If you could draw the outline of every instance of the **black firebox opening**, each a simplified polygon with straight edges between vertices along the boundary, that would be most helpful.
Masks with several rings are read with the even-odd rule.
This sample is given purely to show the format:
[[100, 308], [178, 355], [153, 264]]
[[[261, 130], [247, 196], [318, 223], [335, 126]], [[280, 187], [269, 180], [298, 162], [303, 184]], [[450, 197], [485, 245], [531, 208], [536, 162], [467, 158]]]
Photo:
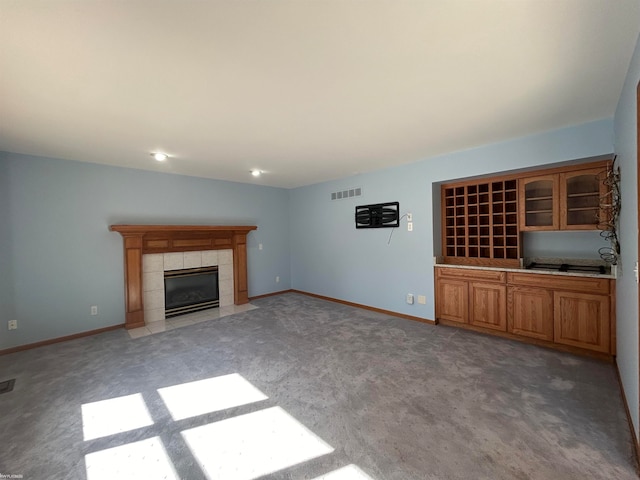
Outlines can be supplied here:
[[169, 318], [184, 314], [207, 309], [219, 306], [218, 266], [170, 271], [165, 272], [164, 276], [165, 290], [165, 317]]

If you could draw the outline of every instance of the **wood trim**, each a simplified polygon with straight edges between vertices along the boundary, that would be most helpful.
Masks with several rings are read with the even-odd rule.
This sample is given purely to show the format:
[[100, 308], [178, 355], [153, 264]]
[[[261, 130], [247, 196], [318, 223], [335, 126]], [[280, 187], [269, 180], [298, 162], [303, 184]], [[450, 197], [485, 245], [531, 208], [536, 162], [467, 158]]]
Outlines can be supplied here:
[[125, 325], [127, 329], [137, 328], [145, 325], [144, 316], [142, 258], [144, 254], [208, 250], [232, 249], [233, 253], [234, 287], [234, 304], [239, 305], [248, 303], [248, 288], [246, 236], [251, 230], [256, 230], [257, 226], [168, 225], [167, 225], [110, 225], [109, 230], [122, 234], [124, 253], [125, 307]]
[[120, 233], [129, 234], [145, 234], [149, 233], [184, 232], [229, 232], [247, 233], [252, 230], [256, 230], [258, 226], [224, 226], [202, 225], [128, 225], [121, 224], [117, 225], [111, 225], [109, 229]]
[[1, 350], [0, 351], [0, 356], [49, 345], [63, 342], [80, 338], [94, 335], [123, 328], [126, 324], [119, 324], [111, 326], [88, 331], [42, 341]]
[[520, 268], [520, 259], [500, 259], [478, 258], [454, 257], [443, 256], [442, 264], [458, 265], [479, 266], [502, 268]]
[[606, 167], [611, 158], [581, 164], [580, 163], [543, 169], [538, 169], [517, 173], [493, 176], [493, 175], [474, 177], [473, 179], [469, 179], [452, 182], [442, 183], [441, 187], [455, 187], [471, 185], [481, 182], [493, 182], [525, 179], [542, 175], [549, 175], [586, 169]]
[[438, 323], [448, 326], [465, 329], [492, 336], [496, 336], [520, 342], [570, 353], [590, 357], [608, 362], [613, 362], [615, 357], [612, 355], [566, 345], [558, 344], [537, 339], [513, 334], [506, 332], [484, 328], [468, 324], [463, 324], [453, 321], [438, 319]]
[[504, 284], [506, 280], [506, 272], [498, 270], [488, 270], [442, 267], [436, 266], [436, 278], [443, 278], [483, 280]]
[[278, 291], [270, 293], [249, 297], [249, 301], [252, 301], [264, 298], [266, 298], [283, 294], [288, 293], [294, 292], [293, 290], [289, 289], [286, 290]]
[[608, 278], [584, 277], [565, 275], [556, 275], [529, 273], [525, 273], [507, 272], [507, 283], [511, 285], [529, 286], [534, 287], [547, 288], [555, 290], [572, 291], [580, 293], [589, 293], [609, 295], [611, 286], [616, 281]]
[[614, 360], [614, 365], [619, 387], [628, 423], [629, 429], [631, 434], [634, 454], [636, 466], [636, 473], [640, 474], [640, 444], [638, 441], [632, 419], [628, 403], [627, 398], [621, 378], [618, 366], [616, 361]]
[[288, 292], [301, 294], [320, 299], [367, 310], [392, 316], [415, 321], [432, 325], [436, 325], [437, 321], [391, 311], [356, 303], [325, 296], [308, 292], [292, 289], [288, 291]]

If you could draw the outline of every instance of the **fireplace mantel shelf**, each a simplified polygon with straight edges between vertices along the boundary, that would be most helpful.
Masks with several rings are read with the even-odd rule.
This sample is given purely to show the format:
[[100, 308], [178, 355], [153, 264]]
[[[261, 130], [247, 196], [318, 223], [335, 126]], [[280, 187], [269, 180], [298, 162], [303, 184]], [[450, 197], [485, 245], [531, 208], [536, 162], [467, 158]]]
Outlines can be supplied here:
[[197, 225], [110, 225], [110, 231], [116, 231], [122, 234], [130, 234], [163, 233], [180, 232], [184, 233], [193, 232], [229, 232], [248, 233], [249, 231], [257, 229], [257, 226], [241, 226]]
[[238, 305], [248, 303], [246, 236], [251, 230], [255, 230], [258, 226], [184, 225], [112, 225], [108, 228], [123, 235], [124, 256], [126, 328], [137, 328], [145, 325], [144, 314], [143, 295], [142, 254], [229, 249], [233, 250], [234, 292], [234, 303]]

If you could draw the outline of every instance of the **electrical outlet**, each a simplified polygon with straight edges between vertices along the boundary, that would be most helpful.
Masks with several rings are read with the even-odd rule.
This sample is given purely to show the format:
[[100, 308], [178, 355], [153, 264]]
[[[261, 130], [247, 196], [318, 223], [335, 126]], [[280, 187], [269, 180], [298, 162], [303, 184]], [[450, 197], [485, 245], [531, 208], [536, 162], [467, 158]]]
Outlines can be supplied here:
[[413, 224], [412, 222], [408, 222], [407, 225], [407, 230], [409, 231], [413, 231]]
[[15, 320], [9, 320], [8, 323], [8, 330], [14, 330], [18, 328], [17, 323], [19, 321]]
[[422, 295], [419, 295], [418, 298], [418, 304], [426, 304], [426, 296]]
[[91, 310], [90, 311], [92, 316], [98, 315], [98, 307], [96, 306], [91, 306]]
[[280, 282], [280, 278], [281, 277], [277, 276], [275, 278], [276, 283], [279, 283]]
[[407, 213], [406, 216], [407, 218], [407, 222], [411, 222], [413, 221], [412, 217], [412, 213]]
[[406, 299], [407, 304], [413, 304], [414, 302], [414, 295], [412, 294], [407, 294]]
[[259, 250], [263, 250], [263, 244], [261, 243], [259, 243], [258, 248]]

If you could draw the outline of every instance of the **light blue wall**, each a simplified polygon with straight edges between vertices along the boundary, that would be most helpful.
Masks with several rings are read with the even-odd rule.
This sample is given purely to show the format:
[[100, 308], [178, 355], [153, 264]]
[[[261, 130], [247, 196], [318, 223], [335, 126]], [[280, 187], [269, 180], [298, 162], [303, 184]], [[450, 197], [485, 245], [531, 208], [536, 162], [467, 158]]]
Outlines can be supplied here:
[[[291, 246], [292, 288], [428, 319], [434, 319], [434, 284], [433, 273], [434, 237], [440, 234], [434, 228], [434, 200], [433, 183], [611, 154], [613, 150], [613, 119], [604, 119], [598, 121], [433, 158], [416, 163], [291, 190]], [[399, 201], [402, 214], [409, 212], [414, 214], [414, 231], [408, 232], [404, 218], [388, 244], [391, 229], [356, 230], [354, 226], [354, 207], [359, 204]], [[363, 197], [330, 201], [330, 193], [355, 186], [363, 188]], [[427, 305], [405, 304], [406, 293], [427, 296]]]
[[600, 235], [599, 231], [568, 231], [556, 232], [541, 231], [539, 232], [524, 232], [522, 236], [523, 256], [528, 258], [535, 257], [575, 258], [584, 259], [601, 259], [598, 250], [603, 247], [610, 247], [610, 243]]
[[638, 286], [635, 281], [633, 267], [638, 260], [638, 201], [637, 180], [638, 176], [637, 163], [637, 125], [636, 90], [640, 77], [640, 43], [638, 41], [615, 114], [615, 147], [622, 175], [621, 185], [622, 205], [620, 220], [621, 270], [617, 285], [617, 362], [636, 432], [640, 434], [638, 405], [639, 399], [638, 302]]
[[[288, 190], [282, 189], [53, 159], [28, 157], [15, 154], [4, 154], [1, 186], [8, 186], [9, 223], [10, 241], [9, 250], [3, 252], [3, 262], [12, 261], [14, 293], [13, 312], [9, 311], [19, 322], [19, 330], [7, 332], [5, 311], [0, 322], [0, 349], [124, 323], [122, 236], [108, 230], [109, 225], [117, 223], [255, 225], [259, 228], [248, 235], [249, 294], [253, 296], [290, 288]], [[89, 316], [90, 305], [99, 305], [99, 316]], [[263, 244], [264, 250], [258, 250], [258, 242]], [[280, 284], [274, 281], [280, 275]], [[4, 215], [0, 209], [0, 222]]]
[[3, 154], [0, 151], [0, 318], [5, 320], [0, 326], [0, 339], [6, 330], [6, 320], [13, 319], [14, 314], [13, 305], [13, 278], [10, 251], [11, 253], [11, 238], [9, 228], [10, 218], [8, 162], [4, 158]]

